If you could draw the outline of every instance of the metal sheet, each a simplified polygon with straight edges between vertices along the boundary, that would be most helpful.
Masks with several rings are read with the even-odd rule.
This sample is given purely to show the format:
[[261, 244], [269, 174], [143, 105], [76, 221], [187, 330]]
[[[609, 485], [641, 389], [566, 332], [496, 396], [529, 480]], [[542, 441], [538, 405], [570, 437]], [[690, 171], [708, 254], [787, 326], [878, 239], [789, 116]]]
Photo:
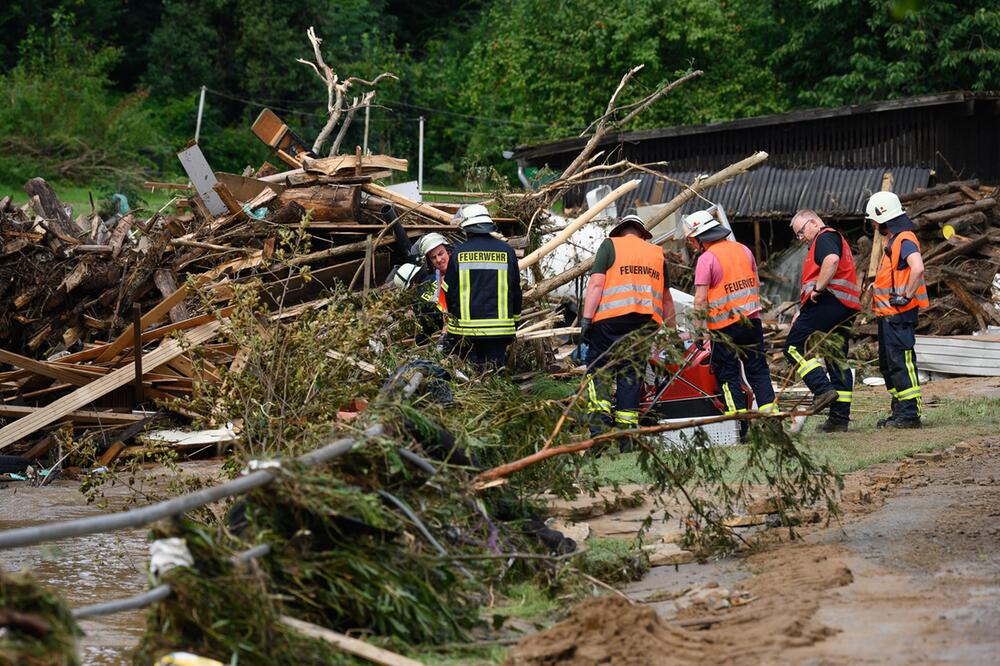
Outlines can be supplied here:
[[209, 212], [214, 216], [218, 216], [228, 213], [228, 209], [214, 189], [217, 180], [205, 157], [196, 143], [177, 154], [182, 166]]

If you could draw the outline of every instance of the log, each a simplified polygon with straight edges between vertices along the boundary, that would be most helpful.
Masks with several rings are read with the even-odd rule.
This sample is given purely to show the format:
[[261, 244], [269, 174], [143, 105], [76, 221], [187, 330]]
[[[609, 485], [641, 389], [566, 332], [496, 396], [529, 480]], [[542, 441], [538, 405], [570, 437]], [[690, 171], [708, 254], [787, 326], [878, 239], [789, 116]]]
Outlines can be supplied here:
[[311, 212], [311, 219], [317, 221], [356, 221], [360, 210], [360, 201], [361, 189], [355, 186], [334, 186], [329, 185], [286, 189], [279, 197], [281, 204], [285, 206], [292, 202], [298, 203], [306, 210]]
[[[176, 280], [172, 272], [168, 269], [164, 268], [160, 268], [155, 271], [153, 276], [154, 282], [164, 298], [168, 297], [177, 290]], [[172, 323], [176, 323], [190, 318], [190, 313], [182, 300], [169, 309], [169, 318]]]
[[912, 202], [911, 204], [905, 207], [907, 214], [913, 219], [929, 212], [952, 207], [966, 203], [966, 199], [962, 192], [954, 192], [941, 195], [921, 198]]
[[408, 211], [415, 212], [428, 218], [448, 225], [452, 224], [452, 216], [445, 212], [437, 209], [432, 206], [414, 201], [395, 192], [372, 182], [361, 186], [364, 191], [376, 197], [380, 197], [400, 206]]
[[636, 189], [642, 183], [638, 178], [623, 184], [604, 197], [591, 208], [577, 218], [546, 243], [518, 262], [518, 269], [523, 270], [535, 264], [572, 236], [575, 231], [593, 219], [600, 212], [623, 195]]
[[[133, 381], [134, 377], [134, 368], [125, 366], [74, 391], [32, 414], [0, 428], [0, 451], [82, 407]], [[152, 370], [184, 353], [188, 347], [196, 346], [208, 341], [217, 334], [221, 322], [215, 321], [196, 328], [184, 335], [183, 346], [181, 340], [172, 339], [164, 342], [156, 349], [142, 357], [143, 366]]]
[[71, 218], [64, 205], [58, 198], [52, 187], [43, 178], [32, 178], [26, 182], [23, 189], [31, 197], [36, 197], [40, 205], [45, 217], [54, 233], [62, 240], [71, 239], [75, 240], [77, 230]]
[[925, 214], [920, 224], [920, 228], [944, 222], [951, 219], [971, 213], [988, 209], [994, 207], [997, 203], [996, 199], [991, 197], [982, 199], [976, 202], [953, 208]]
[[966, 241], [948, 251], [932, 257], [925, 261], [925, 265], [943, 264], [959, 256], [970, 254], [985, 245], [989, 240], [989, 236], [985, 235]]
[[373, 249], [377, 248], [383, 245], [388, 245], [394, 242], [394, 238], [384, 237], [376, 240], [365, 240], [343, 245], [320, 251], [304, 255], [297, 256], [285, 263], [290, 266], [296, 266], [305, 265], [335, 257], [353, 253], [366, 252], [370, 245], [374, 246]]
[[980, 330], [986, 329], [988, 324], [987, 320], [988, 318], [980, 304], [968, 293], [964, 287], [958, 280], [948, 279], [946, 283], [954, 294], [959, 298], [976, 320]]
[[[670, 201], [652, 218], [646, 222], [647, 229], [653, 228], [699, 193], [724, 182], [748, 170], [766, 160], [768, 153], [760, 151], [708, 177], [697, 180]], [[551, 291], [585, 274], [593, 264], [595, 258], [591, 257], [561, 274], [542, 281], [524, 295], [524, 302], [536, 301]]]
[[978, 187], [980, 183], [978, 179], [971, 179], [973, 180], [951, 182], [924, 189], [922, 188], [899, 196], [901, 203], [907, 203], [921, 198], [955, 191], [961, 189], [962, 186], [973, 188]]
[[954, 234], [966, 232], [970, 228], [979, 225], [987, 225], [987, 218], [985, 213], [977, 211], [957, 217], [951, 220], [944, 225], [943, 232], [947, 234], [946, 238]]
[[272, 216], [271, 220], [274, 224], [287, 225], [299, 224], [306, 213], [305, 208], [296, 201], [290, 201], [284, 205]]
[[385, 666], [422, 666], [422, 663], [369, 644], [362, 641], [327, 629], [314, 624], [292, 618], [288, 616], [281, 616], [280, 621], [305, 636], [326, 642], [345, 652], [362, 658], [373, 663]]

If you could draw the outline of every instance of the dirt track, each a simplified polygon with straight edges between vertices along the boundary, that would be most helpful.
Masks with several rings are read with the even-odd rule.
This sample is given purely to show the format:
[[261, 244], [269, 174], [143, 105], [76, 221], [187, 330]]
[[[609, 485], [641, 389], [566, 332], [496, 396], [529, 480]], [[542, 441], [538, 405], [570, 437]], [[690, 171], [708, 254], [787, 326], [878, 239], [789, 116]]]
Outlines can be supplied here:
[[[801, 543], [779, 544], [739, 561], [660, 568], [628, 590], [632, 597], [648, 601], [643, 609], [656, 608], [662, 618], [622, 613], [619, 601], [606, 601], [608, 613], [587, 608], [588, 618], [603, 617], [602, 632], [565, 631], [588, 620], [582, 615], [552, 629], [554, 644], [542, 633], [530, 638], [511, 653], [514, 664], [798, 663], [825, 664], [889, 663], [1000, 663], [1000, 436], [979, 442], [955, 446], [938, 461], [913, 460], [877, 466], [848, 476], [841, 525], [813, 529]], [[713, 601], [729, 589], [728, 598], [751, 595], [750, 604], [721, 608]], [[599, 647], [633, 643], [639, 650], [602, 651]], [[695, 589], [676, 600], [687, 587]], [[545, 643], [562, 648], [547, 651]]]

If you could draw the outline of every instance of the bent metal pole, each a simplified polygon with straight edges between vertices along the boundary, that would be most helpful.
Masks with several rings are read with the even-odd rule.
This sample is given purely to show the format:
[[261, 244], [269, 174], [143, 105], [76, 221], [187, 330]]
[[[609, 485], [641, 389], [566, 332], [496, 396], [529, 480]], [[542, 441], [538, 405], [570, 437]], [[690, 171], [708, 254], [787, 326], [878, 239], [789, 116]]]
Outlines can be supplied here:
[[[8, 530], [0, 533], [0, 549], [19, 547], [67, 538], [114, 531], [122, 529], [138, 527], [194, 509], [230, 496], [239, 495], [268, 484], [276, 478], [274, 474], [265, 470], [260, 470], [226, 483], [145, 507], [124, 512]], [[309, 465], [322, 463], [349, 452], [364, 438], [381, 436], [385, 428], [379, 423], [364, 431], [361, 438], [350, 438], [340, 439], [298, 458], [299, 462]]]

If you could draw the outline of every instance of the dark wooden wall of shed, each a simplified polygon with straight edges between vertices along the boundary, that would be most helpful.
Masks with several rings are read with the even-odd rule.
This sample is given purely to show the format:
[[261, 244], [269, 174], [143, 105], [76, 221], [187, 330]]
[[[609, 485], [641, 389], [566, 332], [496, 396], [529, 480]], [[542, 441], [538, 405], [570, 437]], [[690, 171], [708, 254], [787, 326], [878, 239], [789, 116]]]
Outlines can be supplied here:
[[[769, 152], [768, 164], [775, 167], [806, 168], [821, 166], [852, 168], [876, 168], [890, 166], [926, 167], [936, 170], [939, 180], [977, 177], [987, 183], [1000, 184], [1000, 103], [996, 100], [971, 100], [946, 105], [874, 112], [769, 125], [649, 139], [606, 146], [611, 161], [624, 158], [639, 163], [669, 161], [668, 170], [713, 172], [760, 150]], [[547, 163], [552, 168], [564, 168], [578, 152], [572, 151], [533, 160], [533, 164]]]

